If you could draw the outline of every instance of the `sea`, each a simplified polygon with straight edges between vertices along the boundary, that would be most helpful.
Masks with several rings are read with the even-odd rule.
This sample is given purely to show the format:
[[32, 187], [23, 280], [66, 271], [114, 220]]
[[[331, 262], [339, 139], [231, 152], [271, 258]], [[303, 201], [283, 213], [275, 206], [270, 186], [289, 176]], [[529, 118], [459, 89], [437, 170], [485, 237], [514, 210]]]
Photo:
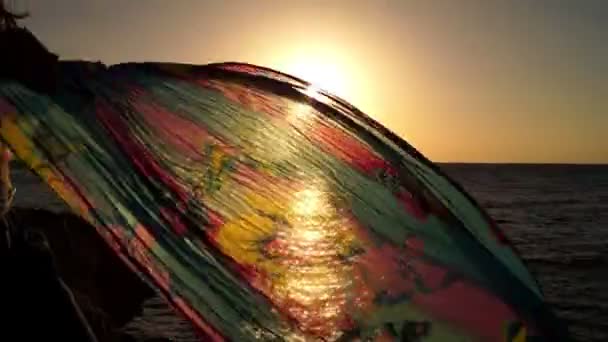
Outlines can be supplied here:
[[[553, 306], [555, 312], [568, 326], [575, 341], [608, 342], [608, 165], [491, 164], [438, 164], [448, 175], [461, 184], [496, 221], [513, 243], [529, 268], [539, 282], [548, 302]], [[159, 298], [153, 298], [146, 303], [142, 314], [125, 327], [125, 331], [135, 337], [136, 341], [197, 341], [188, 322], [179, 317]], [[15, 205], [22, 207], [33, 207], [54, 210], [66, 210], [59, 199], [26, 170], [18, 169], [14, 173], [14, 181], [19, 190]]]

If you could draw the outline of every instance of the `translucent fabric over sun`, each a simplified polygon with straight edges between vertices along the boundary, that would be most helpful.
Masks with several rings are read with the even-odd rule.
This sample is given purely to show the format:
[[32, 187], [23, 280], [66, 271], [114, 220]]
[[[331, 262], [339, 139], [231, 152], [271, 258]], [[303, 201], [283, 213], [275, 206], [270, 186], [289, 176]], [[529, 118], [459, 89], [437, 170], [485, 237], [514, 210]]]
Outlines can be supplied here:
[[204, 340], [449, 341], [526, 341], [566, 339], [546, 304], [537, 284], [494, 223], [466, 193], [412, 147], [345, 102], [329, 94], [313, 90], [307, 83], [283, 74], [250, 65], [226, 64], [199, 66], [164, 64], [126, 64], [109, 67], [85, 62], [61, 62], [58, 90], [52, 94], [40, 94], [8, 79], [0, 82], [1, 137], [21, 160], [53, 188], [75, 213], [88, 220], [132, 269], [161, 292], [168, 301], [194, 323]]

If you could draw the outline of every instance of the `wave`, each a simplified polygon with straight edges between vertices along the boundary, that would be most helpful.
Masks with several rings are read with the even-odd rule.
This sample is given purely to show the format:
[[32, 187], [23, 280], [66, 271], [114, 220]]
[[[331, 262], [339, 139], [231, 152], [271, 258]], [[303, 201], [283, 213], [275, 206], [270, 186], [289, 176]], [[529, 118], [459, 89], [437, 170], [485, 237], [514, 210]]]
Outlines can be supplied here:
[[573, 205], [586, 204], [594, 202], [589, 200], [575, 199], [554, 199], [548, 198], [546, 199], [538, 199], [516, 200], [501, 201], [491, 200], [482, 202], [482, 206], [487, 209], [512, 208], [534, 207], [545, 206], [554, 206]]
[[593, 268], [603, 266], [608, 266], [608, 256], [598, 253], [581, 253], [573, 255], [554, 254], [550, 254], [534, 256], [524, 256], [524, 260], [529, 264], [533, 264], [556, 265], [566, 267], [582, 267]]

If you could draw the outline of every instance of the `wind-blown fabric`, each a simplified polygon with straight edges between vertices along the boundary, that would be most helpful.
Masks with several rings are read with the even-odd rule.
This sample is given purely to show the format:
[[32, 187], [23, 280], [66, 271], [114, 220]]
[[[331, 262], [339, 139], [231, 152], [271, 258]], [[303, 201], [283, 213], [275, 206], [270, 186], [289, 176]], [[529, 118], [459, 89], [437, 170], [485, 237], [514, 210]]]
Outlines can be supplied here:
[[0, 134], [17, 156], [55, 190], [75, 212], [91, 223], [130, 267], [162, 293], [167, 300], [193, 322], [205, 340], [450, 341], [526, 341], [566, 339], [546, 304], [537, 284], [496, 225], [463, 190], [408, 144], [345, 102], [298, 79], [268, 69], [233, 63], [198, 66], [152, 63], [106, 66], [82, 62], [61, 62], [58, 90], [52, 94], [39, 94], [13, 81], [0, 81]]

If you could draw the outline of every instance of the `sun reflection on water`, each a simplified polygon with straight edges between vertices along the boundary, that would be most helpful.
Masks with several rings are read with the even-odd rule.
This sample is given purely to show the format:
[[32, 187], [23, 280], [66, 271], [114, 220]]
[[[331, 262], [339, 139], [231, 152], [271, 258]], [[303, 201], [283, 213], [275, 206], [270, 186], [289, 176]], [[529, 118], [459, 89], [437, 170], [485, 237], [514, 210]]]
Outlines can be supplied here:
[[312, 188], [307, 188], [299, 192], [295, 193], [293, 202], [291, 208], [292, 213], [296, 215], [299, 218], [312, 218], [318, 215], [321, 215], [328, 211], [327, 208], [327, 201], [326, 196], [320, 188], [316, 187], [310, 187]]
[[[250, 215], [223, 226], [219, 236], [225, 252], [235, 258], [239, 263], [255, 266], [252, 284], [264, 293], [283, 314], [289, 315], [298, 327], [289, 340], [313, 338], [335, 339], [346, 319], [348, 298], [353, 290], [353, 266], [345, 260], [355, 239], [351, 221], [339, 211], [339, 199], [335, 197], [331, 184], [313, 170], [316, 166], [310, 164], [310, 151], [302, 150], [301, 138], [312, 130], [316, 121], [316, 110], [307, 102], [289, 101], [284, 119], [277, 121], [277, 129], [267, 133], [252, 152], [269, 166], [282, 165], [272, 171], [285, 172], [289, 179], [283, 183], [255, 184], [261, 188], [255, 190], [247, 199], [247, 205], [254, 209]], [[311, 88], [306, 90], [307, 95], [314, 97], [317, 89]]]
[[304, 331], [326, 336], [337, 331], [336, 326], [343, 313], [346, 299], [346, 290], [349, 286], [351, 271], [340, 256], [345, 249], [347, 227], [337, 213], [324, 184], [313, 184], [294, 194], [293, 199], [289, 204], [288, 218], [291, 225], [279, 233], [279, 238], [286, 242], [286, 254], [283, 261], [286, 265], [286, 270], [274, 290], [278, 297], [287, 304], [288, 310], [299, 322]]

